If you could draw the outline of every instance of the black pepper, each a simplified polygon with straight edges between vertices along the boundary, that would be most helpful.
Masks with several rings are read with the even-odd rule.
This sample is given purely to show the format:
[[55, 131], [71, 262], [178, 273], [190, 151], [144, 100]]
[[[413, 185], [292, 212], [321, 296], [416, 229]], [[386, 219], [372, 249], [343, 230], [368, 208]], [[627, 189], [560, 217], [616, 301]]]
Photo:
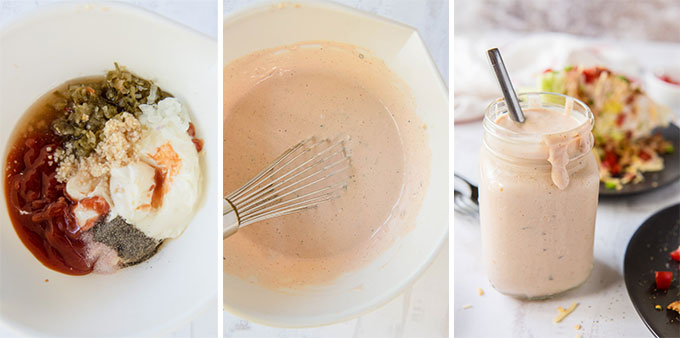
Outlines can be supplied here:
[[144, 233], [125, 221], [122, 217], [117, 217], [108, 222], [104, 221], [97, 224], [92, 229], [95, 241], [102, 243], [117, 251], [122, 263], [122, 267], [132, 266], [140, 263], [152, 257], [157, 251], [163, 241], [154, 239], [147, 236]]

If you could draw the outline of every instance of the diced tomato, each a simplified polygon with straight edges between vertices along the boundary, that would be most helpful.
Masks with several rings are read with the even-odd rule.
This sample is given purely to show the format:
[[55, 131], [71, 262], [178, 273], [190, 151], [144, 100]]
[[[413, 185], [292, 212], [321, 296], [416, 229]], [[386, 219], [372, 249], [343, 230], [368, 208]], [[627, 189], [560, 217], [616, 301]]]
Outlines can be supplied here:
[[644, 161], [649, 161], [647, 160], [651, 159], [651, 155], [645, 151], [644, 150], [640, 150], [638, 154], [639, 158]]
[[680, 262], [680, 246], [678, 246], [678, 248], [674, 251], [670, 253], [671, 258], [676, 261]]
[[619, 162], [618, 164], [618, 156], [612, 151], [607, 151], [602, 161], [603, 166], [606, 168], [610, 171], [612, 175], [618, 175], [621, 169]]
[[583, 73], [585, 77], [585, 81], [586, 83], [590, 83], [597, 79], [603, 71], [606, 71], [606, 69], [601, 67], [591, 67], [593, 68], [584, 69]]
[[612, 167], [617, 161], [617, 155], [612, 151], [607, 151], [602, 162], [608, 167]]
[[548, 68], [543, 71], [544, 75], [546, 73], [552, 72], [553, 70], [552, 68]]
[[673, 273], [670, 271], [656, 271], [655, 274], [656, 288], [660, 290], [667, 290], [670, 286], [673, 279]]
[[626, 116], [625, 114], [621, 113], [617, 116], [616, 123], [617, 124], [615, 125], [620, 126], [624, 123]]
[[670, 84], [676, 85], [680, 85], [680, 81], [676, 81], [676, 80], [667, 75], [661, 75], [663, 76], [659, 76], [659, 79]]

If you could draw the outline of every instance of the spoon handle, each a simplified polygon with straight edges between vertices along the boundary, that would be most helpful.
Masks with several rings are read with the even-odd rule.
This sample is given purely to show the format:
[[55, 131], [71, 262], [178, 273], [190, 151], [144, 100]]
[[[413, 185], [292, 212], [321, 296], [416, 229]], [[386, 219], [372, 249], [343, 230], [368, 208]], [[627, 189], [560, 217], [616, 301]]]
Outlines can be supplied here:
[[510, 115], [513, 121], [522, 123], [526, 120], [520, 106], [519, 101], [517, 97], [499, 50], [496, 48], [492, 48], [487, 51], [488, 56], [497, 78]]

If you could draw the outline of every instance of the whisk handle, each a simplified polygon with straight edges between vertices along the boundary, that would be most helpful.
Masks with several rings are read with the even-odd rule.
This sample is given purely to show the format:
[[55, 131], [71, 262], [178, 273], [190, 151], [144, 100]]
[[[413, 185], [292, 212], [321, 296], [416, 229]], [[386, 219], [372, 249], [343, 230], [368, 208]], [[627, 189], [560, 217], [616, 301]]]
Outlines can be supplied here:
[[227, 238], [237, 232], [239, 228], [239, 221], [238, 216], [234, 208], [231, 203], [230, 203], [225, 199], [223, 199], [223, 238]]

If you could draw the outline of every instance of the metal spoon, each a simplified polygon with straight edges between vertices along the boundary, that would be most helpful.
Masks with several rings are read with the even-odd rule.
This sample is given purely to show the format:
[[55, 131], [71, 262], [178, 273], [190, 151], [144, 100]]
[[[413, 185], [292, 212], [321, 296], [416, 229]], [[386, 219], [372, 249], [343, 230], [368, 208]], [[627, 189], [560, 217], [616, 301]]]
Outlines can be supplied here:
[[512, 120], [519, 123], [524, 123], [525, 118], [521, 108], [519, 102], [501, 56], [500, 51], [496, 48], [492, 48], [487, 51], [488, 57], [492, 67], [494, 70], [500, 86], [504, 99], [505, 99], [509, 114]]

